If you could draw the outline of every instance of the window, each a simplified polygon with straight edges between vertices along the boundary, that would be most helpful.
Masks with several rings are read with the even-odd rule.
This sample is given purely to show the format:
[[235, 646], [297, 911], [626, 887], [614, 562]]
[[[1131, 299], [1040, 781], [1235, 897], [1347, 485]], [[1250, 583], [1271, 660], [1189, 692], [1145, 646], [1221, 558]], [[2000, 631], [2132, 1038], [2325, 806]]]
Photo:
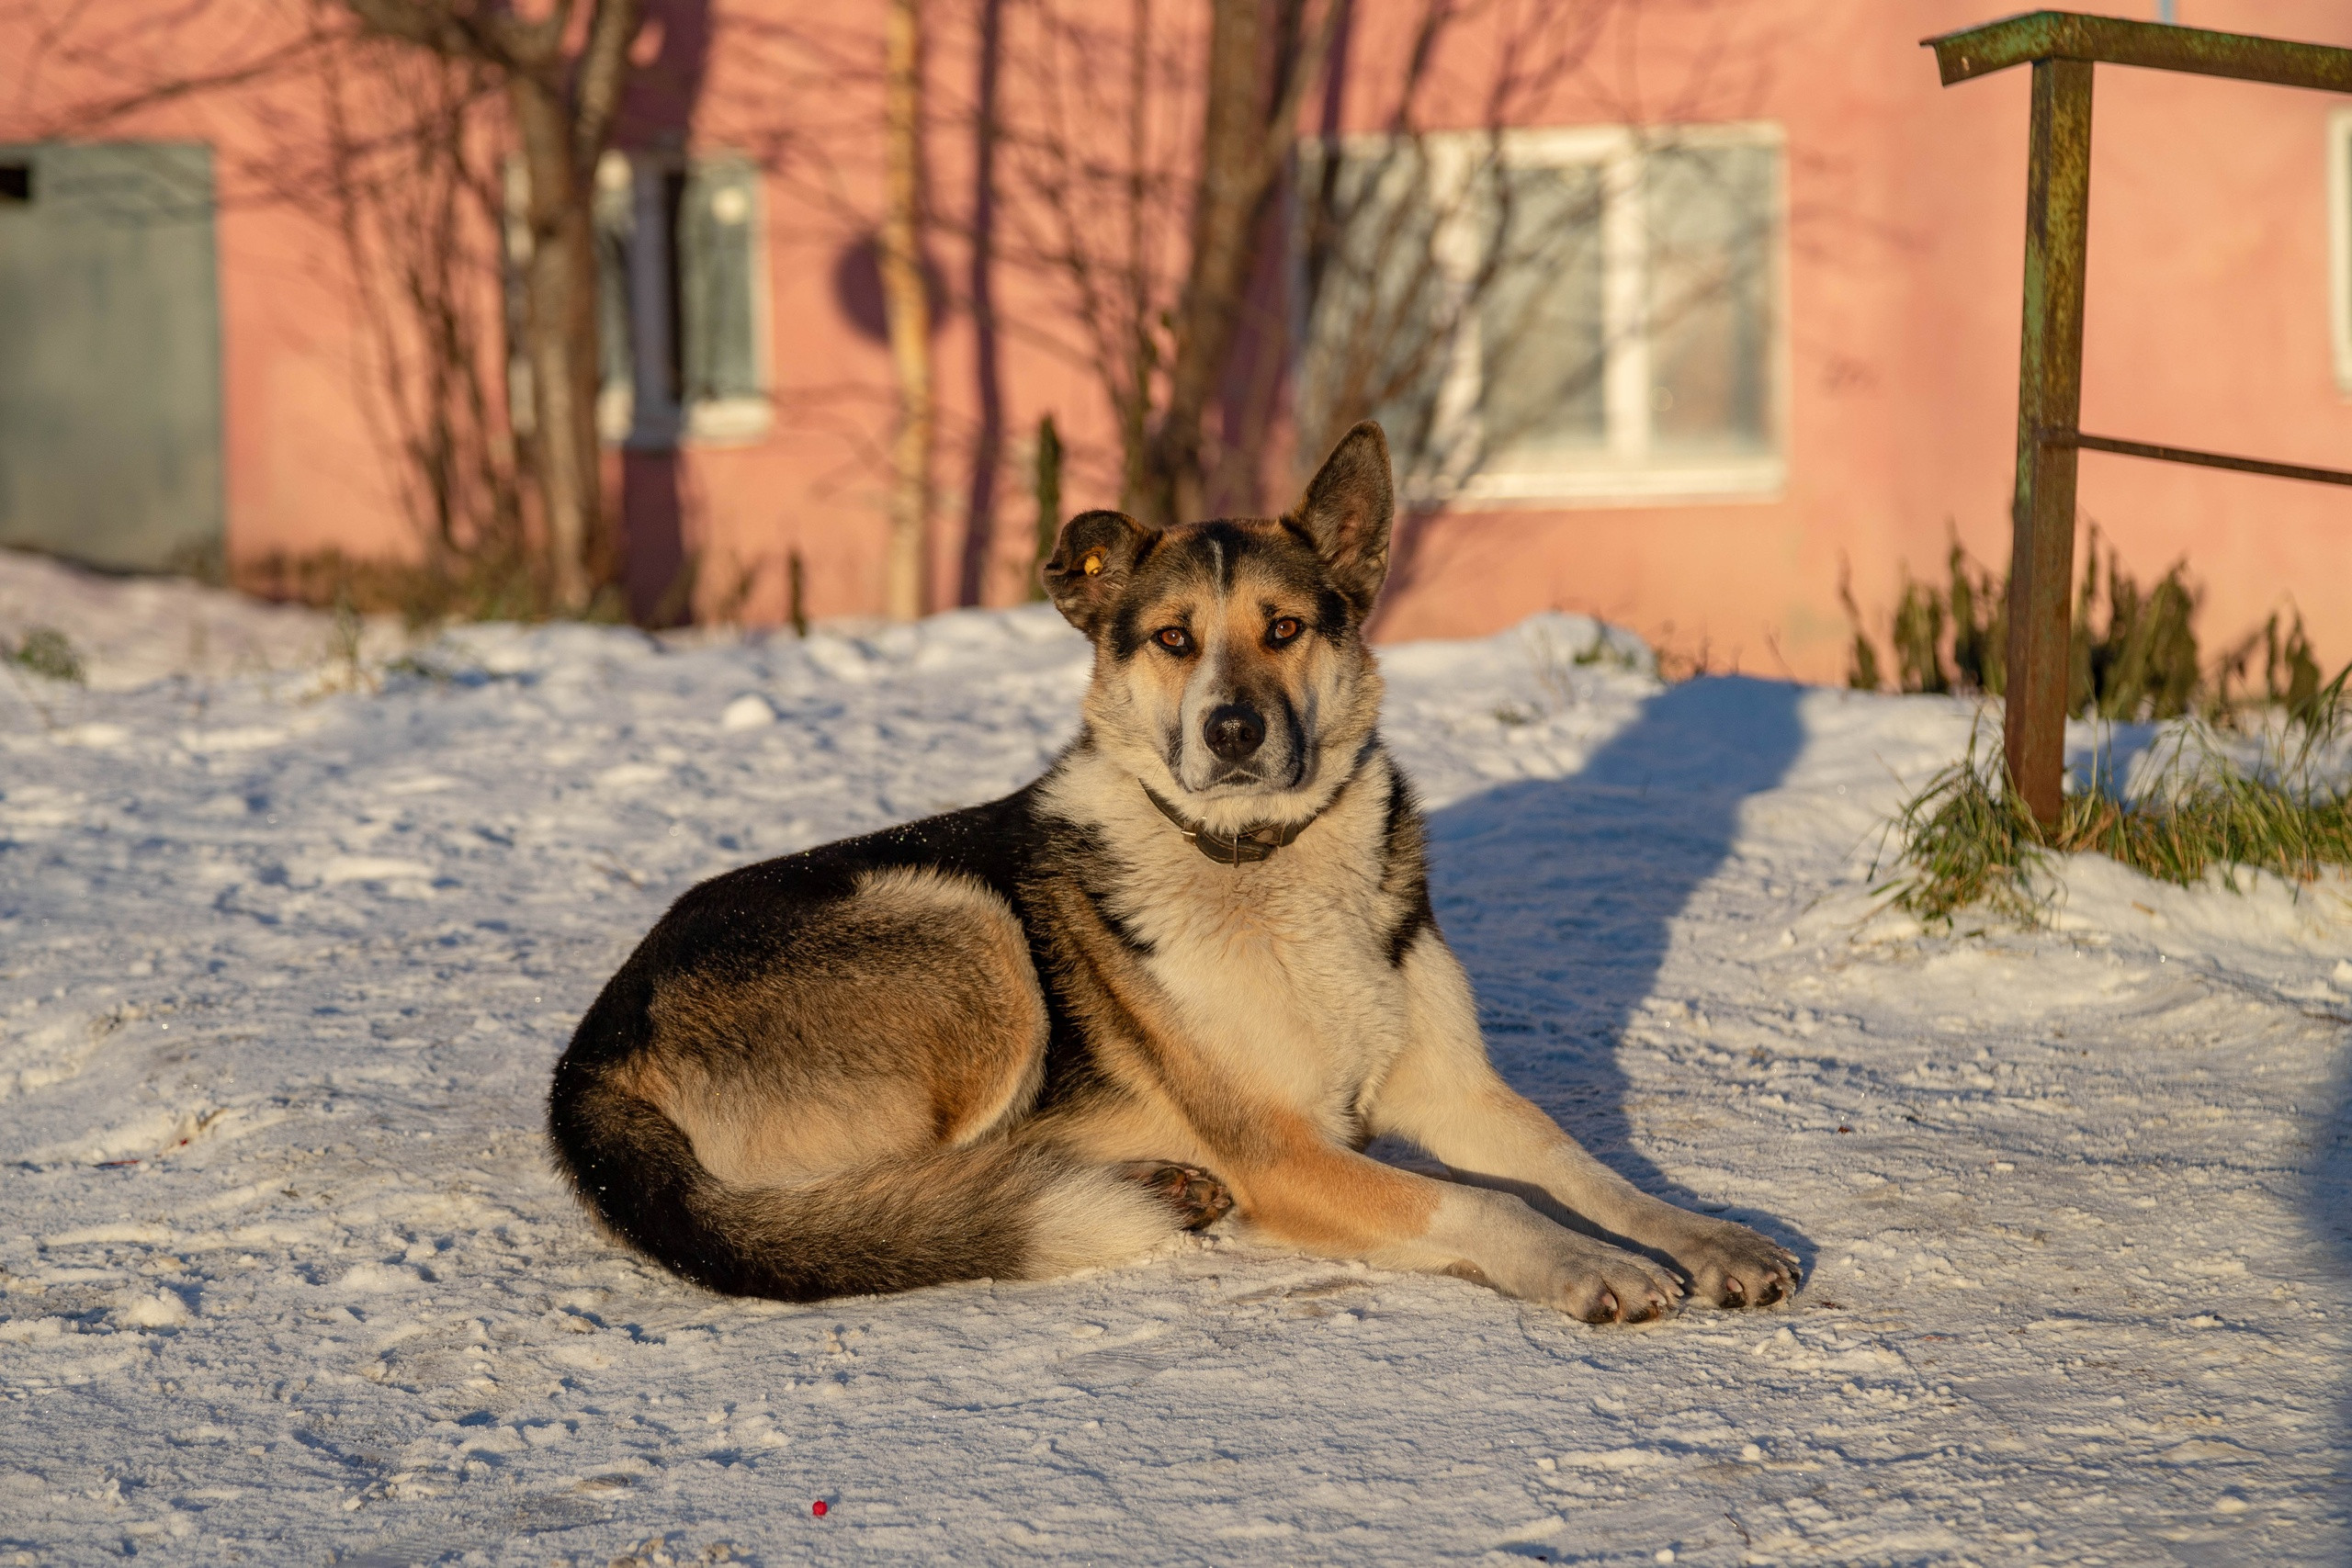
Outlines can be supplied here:
[[1407, 486], [1430, 499], [1494, 502], [1616, 503], [1776, 494], [1784, 483], [1779, 288], [1781, 141], [1774, 127], [1732, 126], [1642, 131], [1608, 128], [1444, 134], [1410, 141], [1369, 138], [1343, 142], [1333, 164], [1309, 157], [1304, 181], [1302, 409], [1312, 425], [1368, 412], [1389, 428]]
[[[755, 164], [725, 152], [686, 160], [611, 150], [597, 164], [593, 197], [601, 367], [597, 418], [607, 441], [655, 449], [674, 446], [682, 437], [723, 440], [754, 437], [768, 429], [766, 307], [761, 242], [760, 181]], [[510, 171], [510, 340], [518, 350], [510, 375], [518, 429], [529, 425], [529, 369], [521, 357], [519, 264], [527, 255], [528, 233], [519, 219], [525, 190], [519, 161]]]
[[2330, 239], [2331, 321], [2334, 367], [2339, 390], [2352, 397], [2352, 109], [2336, 109], [2328, 118], [2327, 207]]

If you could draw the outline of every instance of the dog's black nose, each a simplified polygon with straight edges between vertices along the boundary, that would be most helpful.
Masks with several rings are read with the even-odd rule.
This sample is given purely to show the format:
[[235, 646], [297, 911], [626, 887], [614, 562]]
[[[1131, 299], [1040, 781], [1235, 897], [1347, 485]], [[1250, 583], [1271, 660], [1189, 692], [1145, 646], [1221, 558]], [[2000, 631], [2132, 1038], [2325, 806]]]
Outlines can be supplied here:
[[1263, 718], [1251, 707], [1239, 704], [1227, 704], [1216, 708], [1207, 715], [1204, 725], [1205, 741], [1213, 754], [1225, 761], [1237, 762], [1253, 754], [1263, 742], [1265, 728]]

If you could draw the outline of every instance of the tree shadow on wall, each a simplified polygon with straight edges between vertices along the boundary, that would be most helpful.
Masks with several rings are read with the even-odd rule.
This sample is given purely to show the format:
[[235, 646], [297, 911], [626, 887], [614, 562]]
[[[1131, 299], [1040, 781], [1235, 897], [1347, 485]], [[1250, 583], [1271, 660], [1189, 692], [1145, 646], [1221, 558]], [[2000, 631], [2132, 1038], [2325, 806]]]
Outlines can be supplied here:
[[[1579, 773], [1565, 779], [1510, 783], [1430, 815], [1434, 903], [1442, 928], [1470, 972], [1497, 1068], [1607, 1164], [1652, 1194], [1690, 1206], [1695, 1200], [1649, 1160], [1635, 1140], [1626, 1107], [1630, 1086], [1619, 1065], [1618, 1036], [1656, 988], [1679, 916], [1732, 853], [1745, 800], [1779, 784], [1802, 748], [1801, 686], [1741, 677], [1699, 678], [1662, 692]], [[1801, 1235], [1776, 1216], [1733, 1211], [1798, 1250], [1809, 1274], [1813, 1258]]]

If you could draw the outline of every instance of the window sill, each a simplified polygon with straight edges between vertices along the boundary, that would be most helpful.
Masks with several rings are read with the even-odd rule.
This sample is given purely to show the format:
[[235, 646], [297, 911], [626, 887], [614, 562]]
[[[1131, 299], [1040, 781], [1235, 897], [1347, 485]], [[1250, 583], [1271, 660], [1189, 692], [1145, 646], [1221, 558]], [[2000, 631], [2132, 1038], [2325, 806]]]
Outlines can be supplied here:
[[766, 436], [773, 424], [773, 407], [765, 398], [733, 398], [694, 402], [682, 412], [673, 407], [639, 420], [628, 394], [607, 391], [600, 397], [598, 413], [599, 432], [605, 444], [637, 451], [672, 451], [686, 445], [720, 446], [750, 444]]
[[693, 403], [687, 411], [686, 437], [698, 444], [730, 445], [754, 441], [767, 434], [773, 424], [773, 407], [767, 398], [732, 398]]
[[1786, 490], [1787, 464], [1781, 457], [1632, 468], [1603, 467], [1482, 470], [1441, 499], [1456, 508], [1598, 508], [1656, 507], [1718, 502], [1764, 502], [1781, 499]]

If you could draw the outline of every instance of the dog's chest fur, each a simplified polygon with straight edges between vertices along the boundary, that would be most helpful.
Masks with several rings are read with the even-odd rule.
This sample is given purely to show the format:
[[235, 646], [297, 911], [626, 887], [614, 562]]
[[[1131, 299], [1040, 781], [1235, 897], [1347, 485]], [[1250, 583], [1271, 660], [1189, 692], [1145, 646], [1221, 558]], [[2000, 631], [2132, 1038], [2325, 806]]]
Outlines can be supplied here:
[[1383, 889], [1389, 780], [1384, 759], [1376, 774], [1346, 791], [1297, 840], [1264, 862], [1229, 867], [1206, 859], [1137, 795], [1136, 837], [1122, 847], [1127, 868], [1111, 903], [1141, 954], [1140, 967], [1167, 999], [1187, 1047], [1235, 1088], [1293, 1109], [1334, 1135], [1348, 1135], [1362, 1094], [1380, 1078], [1406, 1039], [1406, 986], [1390, 954], [1390, 936], [1406, 912], [1396, 891]]

